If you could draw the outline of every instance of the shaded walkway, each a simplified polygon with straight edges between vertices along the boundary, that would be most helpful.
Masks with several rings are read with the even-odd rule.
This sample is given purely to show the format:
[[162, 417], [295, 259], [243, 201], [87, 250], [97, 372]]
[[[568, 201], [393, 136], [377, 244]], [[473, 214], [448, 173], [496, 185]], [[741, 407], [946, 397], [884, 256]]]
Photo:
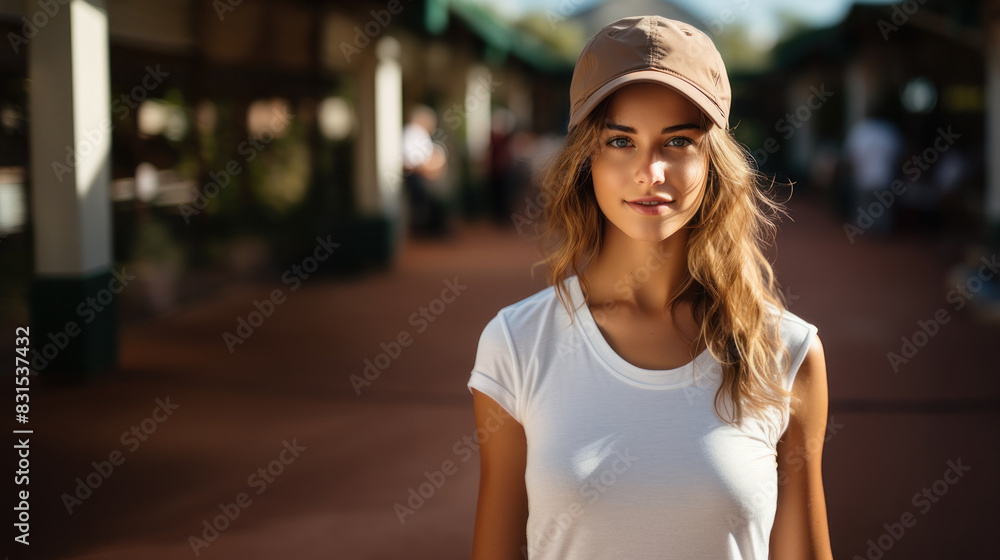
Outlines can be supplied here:
[[[412, 242], [395, 271], [349, 280], [312, 277], [293, 293], [280, 283], [240, 286], [165, 316], [123, 328], [121, 370], [76, 387], [37, 384], [33, 390], [32, 558], [169, 559], [195, 557], [189, 536], [206, 539], [198, 558], [460, 559], [469, 557], [479, 462], [466, 440], [474, 431], [470, 396], [465, 387], [481, 329], [497, 310], [545, 286], [527, 272], [538, 253], [526, 238], [478, 225], [465, 227], [452, 242]], [[1000, 384], [996, 362], [1000, 329], [976, 324], [968, 313], [958, 312], [899, 373], [893, 372], [885, 356], [945, 303], [943, 280], [947, 263], [917, 240], [849, 244], [837, 222], [809, 204], [798, 203], [780, 232], [776, 270], [792, 297], [791, 310], [818, 325], [828, 356], [832, 416], [839, 427], [826, 445], [825, 477], [834, 549], [837, 558], [865, 557], [867, 547], [904, 513], [912, 512], [916, 520], [884, 558], [962, 557], [987, 550], [989, 529], [996, 525]], [[221, 338], [276, 287], [288, 296], [232, 354]], [[973, 468], [923, 513], [910, 499], [935, 482], [956, 458]], [[439, 488], [400, 523], [395, 507], [437, 471], [449, 471]], [[61, 497], [89, 475], [101, 483], [68, 514]], [[357, 394], [350, 376], [363, 374], [366, 358], [388, 366]], [[214, 540], [203, 524], [226, 510], [234, 517]], [[93, 471], [116, 450], [124, 459], [106, 479]], [[413, 340], [392, 359], [376, 357], [397, 340]], [[134, 425], [150, 429], [145, 441], [121, 436]], [[176, 408], [168, 417], [153, 410], [167, 398]], [[451, 283], [454, 302], [434, 304]], [[246, 493], [250, 505], [238, 507], [240, 493]]]

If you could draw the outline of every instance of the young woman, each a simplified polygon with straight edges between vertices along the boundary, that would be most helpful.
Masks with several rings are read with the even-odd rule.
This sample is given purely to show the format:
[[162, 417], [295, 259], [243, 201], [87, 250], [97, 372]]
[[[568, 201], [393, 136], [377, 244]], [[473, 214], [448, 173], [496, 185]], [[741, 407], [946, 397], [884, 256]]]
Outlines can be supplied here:
[[768, 214], [779, 207], [761, 194], [746, 151], [733, 139], [727, 126], [731, 92], [722, 60], [708, 36], [685, 24], [654, 16], [621, 19], [599, 32], [584, 49], [573, 73], [569, 135], [543, 181], [549, 247], [546, 259], [551, 287], [501, 310], [483, 330], [470, 380], [480, 440], [481, 473], [472, 558], [477, 559], [831, 559], [821, 467], [828, 401], [824, 355], [816, 327], [784, 309], [761, 245], [774, 228]]

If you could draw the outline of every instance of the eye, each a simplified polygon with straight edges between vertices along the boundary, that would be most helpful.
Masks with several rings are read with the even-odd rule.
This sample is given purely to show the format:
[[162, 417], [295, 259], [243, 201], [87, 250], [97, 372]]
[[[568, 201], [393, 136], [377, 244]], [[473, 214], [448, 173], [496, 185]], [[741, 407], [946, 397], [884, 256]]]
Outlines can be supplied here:
[[606, 144], [611, 147], [615, 148], [622, 149], [629, 147], [630, 141], [627, 137], [620, 136], [609, 139]]
[[685, 147], [690, 145], [694, 145], [693, 140], [687, 137], [674, 137], [667, 142], [667, 145], [673, 147]]

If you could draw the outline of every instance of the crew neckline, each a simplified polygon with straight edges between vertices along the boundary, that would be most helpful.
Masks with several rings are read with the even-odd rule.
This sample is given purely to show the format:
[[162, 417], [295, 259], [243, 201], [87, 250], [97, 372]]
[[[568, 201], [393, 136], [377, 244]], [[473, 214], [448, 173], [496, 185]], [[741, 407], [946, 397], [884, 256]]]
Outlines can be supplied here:
[[677, 368], [658, 370], [641, 368], [624, 359], [611, 347], [600, 330], [586, 302], [578, 276], [574, 275], [566, 279], [566, 284], [572, 299], [575, 311], [577, 327], [592, 350], [604, 364], [612, 375], [629, 384], [640, 388], [656, 390], [669, 390], [692, 386], [704, 375], [713, 358], [707, 346], [700, 354], [691, 361]]

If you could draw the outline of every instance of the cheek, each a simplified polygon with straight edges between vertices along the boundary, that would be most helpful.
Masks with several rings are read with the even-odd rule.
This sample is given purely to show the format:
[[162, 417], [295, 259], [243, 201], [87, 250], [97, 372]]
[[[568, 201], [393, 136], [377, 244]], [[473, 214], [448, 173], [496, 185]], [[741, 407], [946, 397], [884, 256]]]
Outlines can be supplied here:
[[707, 162], [688, 162], [691, 164], [680, 166], [675, 169], [677, 183], [680, 187], [686, 200], [685, 206], [697, 206], [706, 188], [706, 185], [708, 173]]
[[618, 196], [620, 181], [620, 172], [615, 165], [610, 164], [606, 158], [602, 158], [594, 162], [591, 172], [596, 198], [601, 202]]

